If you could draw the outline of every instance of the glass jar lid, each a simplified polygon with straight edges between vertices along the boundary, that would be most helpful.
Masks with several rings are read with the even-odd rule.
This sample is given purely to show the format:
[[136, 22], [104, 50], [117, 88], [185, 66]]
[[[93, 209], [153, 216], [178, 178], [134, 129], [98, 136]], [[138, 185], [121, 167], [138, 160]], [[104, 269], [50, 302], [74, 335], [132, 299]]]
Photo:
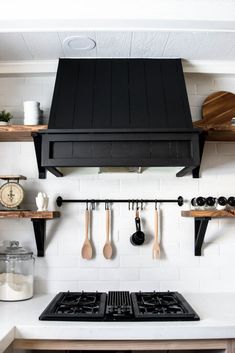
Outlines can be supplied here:
[[21, 247], [18, 241], [10, 241], [7, 246], [4, 246], [0, 247], [0, 258], [8, 258], [20, 259], [25, 258], [23, 259], [30, 258], [31, 258], [33, 254], [33, 252]]

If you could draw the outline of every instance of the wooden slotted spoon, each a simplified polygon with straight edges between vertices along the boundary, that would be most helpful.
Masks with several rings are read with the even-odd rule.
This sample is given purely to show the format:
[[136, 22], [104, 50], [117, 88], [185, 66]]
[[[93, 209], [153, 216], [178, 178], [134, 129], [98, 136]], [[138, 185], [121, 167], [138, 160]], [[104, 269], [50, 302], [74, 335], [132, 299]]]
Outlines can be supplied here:
[[157, 208], [155, 208], [154, 217], [154, 241], [153, 245], [152, 252], [153, 259], [157, 259], [160, 258], [160, 252], [161, 254], [159, 241], [158, 234], [158, 212]]
[[113, 251], [110, 238], [110, 210], [108, 206], [106, 206], [106, 242], [103, 249], [103, 254], [106, 259], [111, 259]]
[[82, 253], [82, 258], [89, 260], [92, 258], [92, 247], [91, 243], [89, 239], [89, 234], [90, 216], [90, 211], [87, 209], [86, 208], [85, 215], [85, 240], [82, 248], [81, 255]]

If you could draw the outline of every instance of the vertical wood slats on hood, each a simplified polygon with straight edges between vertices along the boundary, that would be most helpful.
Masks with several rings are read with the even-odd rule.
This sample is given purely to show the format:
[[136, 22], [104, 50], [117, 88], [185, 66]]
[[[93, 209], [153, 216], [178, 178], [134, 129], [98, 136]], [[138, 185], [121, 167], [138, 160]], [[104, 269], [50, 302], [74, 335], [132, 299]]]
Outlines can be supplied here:
[[48, 129], [105, 129], [136, 129], [188, 129], [192, 130], [192, 122], [182, 68], [181, 59], [60, 59], [58, 69]]

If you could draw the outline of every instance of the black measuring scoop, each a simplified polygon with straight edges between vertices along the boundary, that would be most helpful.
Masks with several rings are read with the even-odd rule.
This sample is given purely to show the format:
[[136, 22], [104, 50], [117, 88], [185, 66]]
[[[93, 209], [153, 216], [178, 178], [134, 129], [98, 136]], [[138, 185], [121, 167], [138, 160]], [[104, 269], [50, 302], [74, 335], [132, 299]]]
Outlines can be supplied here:
[[135, 221], [136, 228], [136, 232], [131, 235], [130, 240], [131, 244], [135, 246], [139, 246], [143, 244], [145, 240], [145, 236], [144, 232], [141, 231], [141, 224], [139, 215], [139, 211], [137, 208], [136, 212]]

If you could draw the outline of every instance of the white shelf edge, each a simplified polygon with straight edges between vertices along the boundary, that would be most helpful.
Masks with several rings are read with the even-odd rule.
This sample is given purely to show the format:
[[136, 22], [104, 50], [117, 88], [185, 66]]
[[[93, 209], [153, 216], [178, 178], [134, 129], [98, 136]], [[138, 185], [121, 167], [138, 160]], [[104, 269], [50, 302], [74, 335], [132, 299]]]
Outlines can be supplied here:
[[[30, 61], [17, 61], [13, 62], [9, 61], [6, 62], [0, 61], [0, 75], [13, 74], [55, 74], [57, 70], [58, 60], [32, 60]], [[231, 61], [226, 61], [196, 60], [183, 60], [183, 71], [186, 73], [194, 73], [217, 74], [235, 74], [235, 62]]]

